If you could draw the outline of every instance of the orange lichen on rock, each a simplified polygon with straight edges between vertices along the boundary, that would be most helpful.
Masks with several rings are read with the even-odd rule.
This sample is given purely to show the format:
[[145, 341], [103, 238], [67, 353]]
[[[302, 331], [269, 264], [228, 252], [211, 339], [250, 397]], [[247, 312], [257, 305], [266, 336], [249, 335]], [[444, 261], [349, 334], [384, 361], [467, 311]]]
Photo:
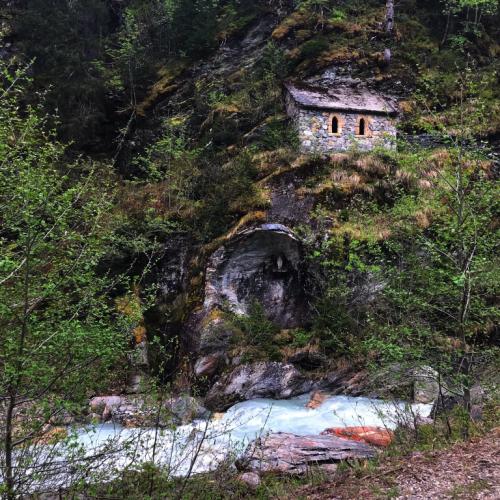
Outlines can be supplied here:
[[141, 344], [146, 338], [146, 329], [143, 325], [139, 325], [133, 329], [133, 334], [135, 341], [136, 344]]
[[394, 436], [393, 432], [384, 428], [365, 426], [356, 426], [352, 427], [339, 427], [327, 429], [320, 434], [327, 435], [335, 435], [339, 437], [360, 442], [362, 442], [376, 446], [387, 447], [392, 441]]

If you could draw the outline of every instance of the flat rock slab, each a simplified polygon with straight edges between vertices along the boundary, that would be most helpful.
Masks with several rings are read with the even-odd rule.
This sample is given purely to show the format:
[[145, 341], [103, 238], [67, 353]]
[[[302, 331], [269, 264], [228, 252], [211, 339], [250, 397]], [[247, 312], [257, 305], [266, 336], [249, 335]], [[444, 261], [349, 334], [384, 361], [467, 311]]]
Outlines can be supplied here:
[[364, 443], [349, 440], [329, 435], [319, 435], [299, 436], [288, 433], [274, 433], [262, 438], [257, 439], [248, 446], [244, 454], [237, 462], [237, 466], [240, 470], [261, 473], [272, 473], [294, 475], [300, 475], [306, 473], [310, 468], [321, 467], [347, 459], [368, 459], [376, 456], [376, 451], [370, 446]]
[[358, 426], [354, 427], [341, 427], [329, 428], [322, 432], [322, 435], [334, 435], [342, 438], [366, 443], [372, 445], [382, 447], [387, 447], [392, 442], [394, 435], [392, 431], [384, 428], [365, 426]]

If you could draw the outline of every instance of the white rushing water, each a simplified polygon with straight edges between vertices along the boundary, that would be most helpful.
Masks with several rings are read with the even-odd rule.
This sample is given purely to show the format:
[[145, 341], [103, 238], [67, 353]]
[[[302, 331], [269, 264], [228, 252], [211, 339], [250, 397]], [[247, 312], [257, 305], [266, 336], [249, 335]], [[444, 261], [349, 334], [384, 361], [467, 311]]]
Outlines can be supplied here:
[[[232, 460], [244, 450], [247, 444], [259, 436], [272, 432], [285, 432], [300, 435], [318, 434], [330, 427], [359, 425], [380, 426], [393, 429], [409, 410], [422, 416], [428, 416], [432, 405], [406, 405], [402, 403], [389, 403], [369, 398], [340, 396], [329, 397], [318, 409], [305, 408], [309, 394], [287, 400], [258, 399], [237, 404], [228, 410], [221, 418], [208, 421], [196, 421], [188, 425], [178, 427], [174, 430], [133, 429], [107, 424], [77, 430], [75, 440], [80, 447], [87, 459], [79, 462], [88, 464], [85, 474], [98, 473], [110, 479], [124, 470], [141, 468], [141, 464], [152, 463], [169, 471], [172, 476], [181, 476], [213, 470], [225, 460]], [[73, 478], [66, 473], [57, 472], [49, 482], [53, 485], [71, 482]], [[59, 448], [60, 461], [68, 462], [65, 452]], [[112, 453], [103, 453], [104, 448]]]

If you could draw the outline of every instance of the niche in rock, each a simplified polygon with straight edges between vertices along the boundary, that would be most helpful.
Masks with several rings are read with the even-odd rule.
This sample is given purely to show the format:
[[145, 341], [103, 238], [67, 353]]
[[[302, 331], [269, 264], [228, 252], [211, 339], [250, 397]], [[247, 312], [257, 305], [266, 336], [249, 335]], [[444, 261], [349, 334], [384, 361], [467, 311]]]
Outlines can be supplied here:
[[301, 243], [291, 230], [280, 224], [265, 224], [260, 227], [242, 232], [229, 243], [214, 253], [207, 271], [206, 291], [204, 309], [208, 311], [215, 307], [227, 307], [237, 314], [247, 314], [252, 303], [258, 302], [263, 308], [268, 318], [284, 329], [303, 325], [307, 310], [304, 293], [303, 272], [301, 268]]

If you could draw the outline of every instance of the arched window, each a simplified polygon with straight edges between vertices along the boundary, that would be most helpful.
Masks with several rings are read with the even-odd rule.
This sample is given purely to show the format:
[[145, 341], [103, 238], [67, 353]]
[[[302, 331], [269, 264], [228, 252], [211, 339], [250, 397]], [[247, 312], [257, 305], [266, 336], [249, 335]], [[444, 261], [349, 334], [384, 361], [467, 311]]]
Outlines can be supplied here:
[[359, 121], [359, 133], [358, 135], [362, 136], [366, 135], [366, 122], [364, 118], [361, 118]]
[[333, 134], [338, 134], [339, 132], [339, 121], [337, 117], [335, 115], [332, 119], [331, 128]]
[[330, 114], [328, 121], [328, 130], [329, 134], [338, 136], [342, 133], [343, 121], [343, 120], [340, 115], [332, 114]]

